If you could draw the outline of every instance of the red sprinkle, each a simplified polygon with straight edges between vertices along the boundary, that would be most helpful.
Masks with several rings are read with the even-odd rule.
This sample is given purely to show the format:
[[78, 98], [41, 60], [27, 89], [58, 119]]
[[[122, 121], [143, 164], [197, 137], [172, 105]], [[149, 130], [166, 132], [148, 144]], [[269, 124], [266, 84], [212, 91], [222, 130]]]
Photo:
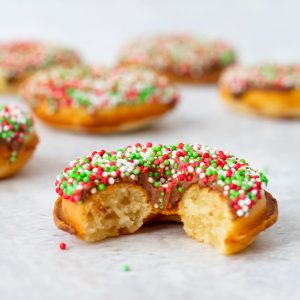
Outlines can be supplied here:
[[63, 243], [63, 242], [59, 244], [60, 249], [62, 250], [66, 250], [66, 246], [67, 247], [65, 243]]

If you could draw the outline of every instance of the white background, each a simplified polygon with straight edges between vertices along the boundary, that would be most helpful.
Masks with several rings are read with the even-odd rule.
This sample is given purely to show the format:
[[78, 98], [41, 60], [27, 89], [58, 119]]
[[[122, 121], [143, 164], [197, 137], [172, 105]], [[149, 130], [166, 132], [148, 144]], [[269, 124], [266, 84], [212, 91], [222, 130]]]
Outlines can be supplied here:
[[[182, 100], [176, 111], [148, 129], [122, 135], [104, 136], [78, 135], [56, 131], [37, 122], [37, 127], [41, 142], [32, 160], [18, 175], [0, 183], [0, 299], [200, 299], [299, 299], [300, 253], [299, 213], [300, 207], [299, 185], [300, 181], [300, 122], [295, 120], [272, 120], [234, 113], [220, 103], [216, 87], [193, 87], [181, 86]], [[180, 141], [204, 143], [219, 147], [245, 158], [256, 168], [265, 169], [270, 180], [269, 190], [279, 200], [280, 216], [278, 223], [259, 237], [257, 241], [243, 253], [229, 257], [220, 256], [211, 247], [202, 245], [186, 236], [180, 225], [166, 225], [147, 228], [134, 235], [109, 240], [91, 245], [80, 241], [56, 228], [52, 220], [52, 209], [55, 198], [53, 183], [57, 174], [75, 157], [100, 148], [111, 149], [139, 141], [145, 142], [150, 140], [154, 142], [175, 143]], [[252, 63], [264, 61], [300, 62], [300, 1], [157, 1], [82, 1], [0, 0], [0, 40], [32, 38], [63, 43], [79, 49], [89, 62], [113, 64], [119, 48], [123, 43], [136, 36], [164, 32], [189, 32], [215, 38], [220, 37], [235, 45], [242, 63]], [[2, 97], [0, 101], [22, 103], [19, 98]], [[68, 251], [61, 251], [58, 246], [63, 241], [67, 243]], [[122, 272], [122, 266], [125, 262], [132, 269], [129, 273]]]

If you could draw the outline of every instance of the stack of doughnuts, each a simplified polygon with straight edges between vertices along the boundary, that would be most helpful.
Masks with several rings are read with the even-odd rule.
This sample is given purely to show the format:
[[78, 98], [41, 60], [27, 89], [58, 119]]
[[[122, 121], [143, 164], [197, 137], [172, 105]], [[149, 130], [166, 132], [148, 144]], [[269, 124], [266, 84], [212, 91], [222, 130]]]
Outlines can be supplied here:
[[35, 72], [39, 70], [55, 65], [71, 66], [80, 63], [80, 57], [76, 52], [70, 49], [54, 45], [31, 41], [15, 41], [17, 42], [0, 43], [0, 93], [14, 93], [22, 82]]
[[152, 122], [175, 107], [178, 99], [178, 92], [168, 81], [166, 77], [159, 75], [154, 71], [141, 67], [120, 67], [109, 69], [102, 68], [98, 69], [83, 66], [70, 68], [56, 67], [51, 69], [39, 72], [31, 77], [24, 85], [22, 89], [23, 98], [29, 103], [34, 113], [49, 125], [69, 130], [99, 133], [107, 133], [123, 131], [142, 127]]
[[10, 176], [19, 171], [32, 155], [38, 143], [38, 138], [33, 126], [33, 121], [30, 115], [22, 110], [18, 107], [13, 105], [9, 106], [0, 104], [0, 179]]

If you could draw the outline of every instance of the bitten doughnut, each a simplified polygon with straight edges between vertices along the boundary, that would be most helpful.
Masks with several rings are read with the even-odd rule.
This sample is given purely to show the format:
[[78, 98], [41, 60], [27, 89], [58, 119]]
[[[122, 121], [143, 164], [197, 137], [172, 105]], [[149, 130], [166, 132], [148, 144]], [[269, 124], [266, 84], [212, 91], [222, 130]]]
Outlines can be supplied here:
[[134, 129], [147, 125], [174, 108], [178, 98], [178, 94], [175, 88], [169, 84], [167, 78], [156, 74], [154, 71], [139, 67], [104, 69], [95, 69], [88, 67], [79, 67], [67, 68], [57, 67], [36, 74], [28, 80], [23, 87], [22, 94], [31, 106], [35, 114], [48, 124], [60, 128], [75, 131], [82, 131], [98, 133], [105, 133], [116, 132]]
[[31, 75], [38, 70], [47, 68], [54, 65], [60, 65], [69, 66], [80, 63], [79, 55], [73, 50], [57, 46], [31, 41], [15, 41], [17, 42], [4, 43], [0, 43], [0, 93], [14, 93], [22, 82]]
[[33, 127], [33, 121], [30, 115], [16, 106], [0, 105], [0, 179], [7, 177], [15, 173], [22, 168], [25, 163], [30, 159], [38, 143], [38, 138]]
[[231, 106], [243, 111], [274, 117], [300, 117], [300, 65], [278, 65], [267, 64], [258, 66], [245, 66], [235, 65], [227, 69], [222, 76], [220, 80], [220, 93], [224, 101]]
[[222, 70], [235, 61], [235, 55], [233, 49], [228, 45], [221, 41], [210, 41], [188, 35], [180, 34], [176, 35], [164, 35], [153, 37], [139, 38], [134, 40], [123, 48], [121, 52], [119, 61], [121, 65], [142, 65], [153, 68], [173, 80], [181, 82], [208, 83], [213, 83], [217, 81]]
[[55, 185], [58, 196], [54, 210], [54, 220], [58, 227], [86, 241], [93, 242], [107, 238], [135, 232], [145, 223], [166, 218], [181, 221], [187, 234], [200, 242], [211, 244], [221, 253], [228, 254], [239, 252], [252, 243], [258, 234], [276, 222], [278, 213], [276, 200], [265, 190], [268, 180], [264, 174], [251, 168], [244, 159], [240, 159], [226, 152], [198, 144], [153, 145], [149, 143], [142, 145], [138, 143], [134, 146], [129, 146], [112, 151], [101, 150], [84, 157], [79, 157], [70, 163], [57, 178]]

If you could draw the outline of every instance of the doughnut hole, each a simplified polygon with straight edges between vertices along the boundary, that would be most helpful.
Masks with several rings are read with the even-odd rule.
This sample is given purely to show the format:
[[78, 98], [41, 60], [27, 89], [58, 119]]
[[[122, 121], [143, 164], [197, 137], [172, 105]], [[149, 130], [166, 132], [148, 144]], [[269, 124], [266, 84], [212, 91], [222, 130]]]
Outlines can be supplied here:
[[200, 242], [212, 245], [220, 252], [223, 253], [227, 252], [226, 247], [226, 239], [231, 231], [232, 229], [232, 215], [225, 198], [222, 197], [219, 192], [214, 191], [207, 188], [199, 188], [198, 185], [193, 185], [185, 192], [180, 203], [178, 212], [183, 223], [185, 232], [190, 236]]
[[98, 192], [90, 197], [89, 198], [84, 205], [84, 210], [85, 212], [83, 216], [85, 222], [82, 222], [83, 226], [79, 231], [79, 233], [84, 240], [93, 242], [102, 240], [108, 237], [112, 237], [135, 232], [143, 225], [143, 220], [149, 216], [151, 212], [151, 207], [148, 201], [148, 197], [146, 191], [141, 187], [137, 185], [125, 183], [120, 184], [107, 187], [104, 191]]

